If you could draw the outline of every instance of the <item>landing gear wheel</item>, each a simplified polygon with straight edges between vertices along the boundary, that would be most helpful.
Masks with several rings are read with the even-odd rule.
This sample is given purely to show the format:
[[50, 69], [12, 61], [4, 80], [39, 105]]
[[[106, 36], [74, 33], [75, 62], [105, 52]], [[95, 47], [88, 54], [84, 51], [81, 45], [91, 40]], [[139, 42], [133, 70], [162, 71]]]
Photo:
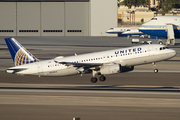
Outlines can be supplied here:
[[91, 80], [92, 83], [96, 83], [97, 82], [97, 78], [96, 77], [92, 77]]
[[154, 61], [152, 64], [154, 65], [154, 73], [158, 73], [158, 69], [156, 69], [156, 65]]
[[103, 75], [102, 74], [99, 78], [100, 81], [103, 82], [106, 80], [106, 77]]
[[158, 69], [154, 69], [154, 73], [158, 73]]

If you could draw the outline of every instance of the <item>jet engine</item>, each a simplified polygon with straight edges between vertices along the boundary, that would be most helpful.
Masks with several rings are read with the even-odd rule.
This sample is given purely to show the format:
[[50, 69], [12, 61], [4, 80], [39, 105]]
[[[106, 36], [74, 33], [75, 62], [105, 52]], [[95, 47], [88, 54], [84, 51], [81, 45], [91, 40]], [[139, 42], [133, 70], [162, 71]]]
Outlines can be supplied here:
[[114, 74], [122, 72], [121, 71], [121, 65], [119, 64], [115, 64], [111, 65], [106, 65], [101, 67], [100, 72], [100, 73], [104, 75], [105, 74]]
[[116, 74], [122, 72], [126, 72], [133, 71], [134, 70], [134, 66], [128, 66], [130, 67], [124, 66], [119, 65], [121, 64], [114, 64], [112, 65], [108, 65], [102, 66], [99, 72], [101, 72], [99, 73], [103, 75], [108, 74]]
[[133, 71], [134, 70], [134, 66], [130, 66], [128, 67], [126, 66], [122, 66], [121, 68], [121, 72], [126, 72]]

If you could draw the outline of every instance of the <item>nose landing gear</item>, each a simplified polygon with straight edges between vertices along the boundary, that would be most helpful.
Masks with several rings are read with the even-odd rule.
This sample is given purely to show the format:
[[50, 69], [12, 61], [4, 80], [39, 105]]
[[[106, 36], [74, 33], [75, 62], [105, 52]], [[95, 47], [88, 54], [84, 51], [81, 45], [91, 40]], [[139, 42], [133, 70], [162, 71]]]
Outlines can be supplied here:
[[156, 65], [155, 62], [152, 63], [154, 68], [154, 73], [158, 73], [158, 69], [156, 69]]
[[154, 73], [158, 73], [158, 69], [154, 69]]

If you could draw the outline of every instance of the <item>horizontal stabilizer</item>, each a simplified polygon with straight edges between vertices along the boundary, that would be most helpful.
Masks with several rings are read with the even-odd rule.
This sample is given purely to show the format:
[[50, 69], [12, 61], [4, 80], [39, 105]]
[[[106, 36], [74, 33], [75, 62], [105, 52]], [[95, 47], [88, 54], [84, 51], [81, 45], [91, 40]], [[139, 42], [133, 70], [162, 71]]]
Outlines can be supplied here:
[[9, 73], [14, 74], [21, 71], [29, 69], [27, 68], [18, 68], [16, 69], [7, 69], [6, 72]]

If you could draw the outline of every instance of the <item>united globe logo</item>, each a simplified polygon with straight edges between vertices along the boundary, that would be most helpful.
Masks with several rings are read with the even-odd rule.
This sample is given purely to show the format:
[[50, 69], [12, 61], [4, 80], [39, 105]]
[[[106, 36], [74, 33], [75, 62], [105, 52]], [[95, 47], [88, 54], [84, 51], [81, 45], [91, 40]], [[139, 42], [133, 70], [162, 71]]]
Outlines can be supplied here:
[[35, 57], [28, 51], [24, 48], [20, 48], [22, 49], [19, 49], [15, 56], [14, 63], [15, 61], [15, 66], [24, 65], [22, 64], [27, 64], [32, 63], [40, 61]]

